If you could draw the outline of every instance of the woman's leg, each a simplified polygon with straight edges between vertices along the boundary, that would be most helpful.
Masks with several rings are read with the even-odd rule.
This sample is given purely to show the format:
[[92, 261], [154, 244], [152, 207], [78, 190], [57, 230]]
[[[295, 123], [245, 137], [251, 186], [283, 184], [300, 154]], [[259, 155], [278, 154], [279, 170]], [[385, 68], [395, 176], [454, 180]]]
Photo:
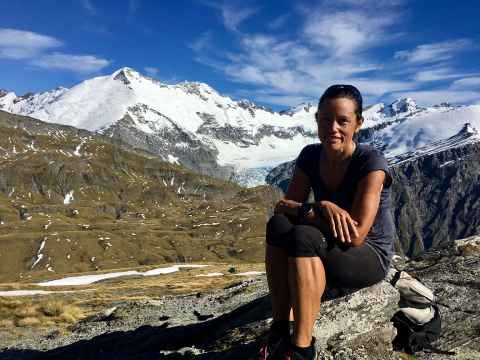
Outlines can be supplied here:
[[303, 347], [307, 347], [311, 345], [313, 327], [320, 308], [320, 300], [325, 289], [325, 285], [326, 281], [324, 268], [322, 262], [319, 257], [289, 257], [288, 261], [289, 265], [289, 281], [290, 293], [295, 321], [293, 337], [292, 341], [296, 346]]
[[369, 245], [365, 244], [359, 247], [345, 247], [335, 244], [333, 247], [329, 248], [325, 257], [323, 257], [325, 269], [328, 276], [329, 286], [351, 288], [362, 288], [370, 286], [382, 280], [385, 276], [384, 272], [379, 259], [375, 252]]
[[298, 225], [293, 228], [288, 251], [289, 255], [288, 262], [288, 275], [290, 295], [295, 321], [293, 337], [292, 341], [294, 345], [301, 347], [307, 347], [311, 345], [313, 327], [320, 308], [320, 301], [326, 285], [326, 279], [324, 266], [320, 256], [324, 256], [326, 250], [327, 244], [323, 235], [320, 230], [312, 226], [304, 225]]
[[286, 248], [289, 241], [290, 235], [293, 225], [285, 215], [273, 215], [267, 224], [266, 235], [266, 254], [265, 259], [267, 278], [271, 297], [272, 307], [272, 314], [274, 322], [283, 320], [288, 321], [290, 313], [291, 306], [288, 283], [288, 256]]
[[291, 306], [287, 278], [288, 280], [288, 256], [286, 250], [278, 247], [267, 244], [265, 261], [268, 284], [270, 292], [272, 305], [272, 315], [274, 321], [289, 320], [290, 310]]

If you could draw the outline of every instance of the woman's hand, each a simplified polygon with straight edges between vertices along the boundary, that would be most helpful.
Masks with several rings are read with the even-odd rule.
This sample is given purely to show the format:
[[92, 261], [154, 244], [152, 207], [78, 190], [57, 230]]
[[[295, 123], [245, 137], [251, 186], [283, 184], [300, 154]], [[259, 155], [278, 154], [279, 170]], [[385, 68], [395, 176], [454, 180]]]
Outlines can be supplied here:
[[285, 214], [294, 215], [294, 216], [298, 215], [298, 209], [302, 204], [293, 200], [291, 200], [283, 198], [276, 205], [274, 211], [275, 214]]
[[358, 222], [351, 218], [349, 213], [332, 202], [326, 201], [320, 201], [315, 204], [315, 208], [320, 210], [321, 214], [327, 221], [330, 225], [331, 231], [335, 238], [339, 238], [341, 242], [346, 243], [344, 242], [351, 243], [353, 234], [356, 238], [359, 236], [357, 228]]

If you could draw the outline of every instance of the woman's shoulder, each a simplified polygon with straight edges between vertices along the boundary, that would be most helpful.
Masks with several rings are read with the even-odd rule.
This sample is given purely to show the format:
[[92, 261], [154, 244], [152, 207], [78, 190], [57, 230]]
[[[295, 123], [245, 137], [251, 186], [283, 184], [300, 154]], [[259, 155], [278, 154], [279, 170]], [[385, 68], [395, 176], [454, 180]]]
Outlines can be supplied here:
[[301, 151], [296, 160], [296, 166], [305, 172], [309, 177], [313, 177], [313, 172], [312, 168], [317, 161], [319, 152], [321, 147], [321, 143], [312, 143], [314, 144], [309, 144], [303, 147]]
[[317, 155], [321, 148], [321, 143], [312, 143], [314, 144], [309, 144], [305, 146], [304, 146], [300, 152], [299, 157], [309, 157], [307, 158], [313, 157], [316, 155]]
[[391, 170], [389, 167], [387, 159], [381, 151], [370, 145], [366, 144], [358, 144], [358, 150], [356, 162], [356, 165], [354, 165], [355, 170], [358, 174], [358, 178], [360, 179], [371, 171], [382, 170], [386, 173], [386, 177], [385, 188], [391, 187], [392, 179]]
[[309, 144], [303, 147], [302, 151], [306, 150], [309, 151], [314, 151], [320, 149], [322, 144], [320, 143], [311, 143], [313, 144]]

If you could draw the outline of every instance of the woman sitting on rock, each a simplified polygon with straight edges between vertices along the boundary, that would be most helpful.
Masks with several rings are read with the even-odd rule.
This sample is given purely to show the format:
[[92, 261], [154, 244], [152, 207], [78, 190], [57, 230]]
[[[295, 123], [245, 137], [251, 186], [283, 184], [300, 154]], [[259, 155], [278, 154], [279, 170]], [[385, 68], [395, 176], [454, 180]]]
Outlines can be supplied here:
[[[386, 160], [380, 152], [367, 145], [357, 143], [354, 138], [363, 124], [361, 94], [353, 85], [334, 85], [327, 89], [320, 99], [316, 116], [320, 143], [305, 146], [297, 158], [294, 175], [285, 196], [275, 207], [275, 213], [267, 223], [266, 248], [266, 269], [272, 304], [273, 320], [268, 340], [260, 349], [260, 359], [316, 359], [315, 340], [312, 336], [313, 328], [320, 306], [320, 301], [326, 286], [357, 289], [370, 286], [382, 280], [386, 275], [393, 254], [394, 226], [389, 207], [389, 190], [392, 180]], [[290, 337], [289, 322], [292, 309], [294, 321], [293, 333]], [[315, 203], [306, 203], [311, 189], [313, 191]]]

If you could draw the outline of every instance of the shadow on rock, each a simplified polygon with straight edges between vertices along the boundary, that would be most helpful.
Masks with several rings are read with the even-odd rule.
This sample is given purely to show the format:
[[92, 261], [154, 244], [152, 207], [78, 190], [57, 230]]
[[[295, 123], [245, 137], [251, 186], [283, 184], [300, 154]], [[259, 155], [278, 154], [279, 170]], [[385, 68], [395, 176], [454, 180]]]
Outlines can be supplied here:
[[263, 296], [228, 313], [204, 322], [168, 328], [155, 327], [146, 325], [131, 331], [120, 331], [100, 335], [88, 340], [82, 340], [72, 344], [45, 352], [29, 350], [6, 350], [0, 353], [0, 359], [112, 359], [166, 359], [170, 360], [179, 359], [246, 359], [255, 353], [256, 347], [255, 339], [265, 331], [265, 320], [271, 317], [271, 306], [269, 296]]

